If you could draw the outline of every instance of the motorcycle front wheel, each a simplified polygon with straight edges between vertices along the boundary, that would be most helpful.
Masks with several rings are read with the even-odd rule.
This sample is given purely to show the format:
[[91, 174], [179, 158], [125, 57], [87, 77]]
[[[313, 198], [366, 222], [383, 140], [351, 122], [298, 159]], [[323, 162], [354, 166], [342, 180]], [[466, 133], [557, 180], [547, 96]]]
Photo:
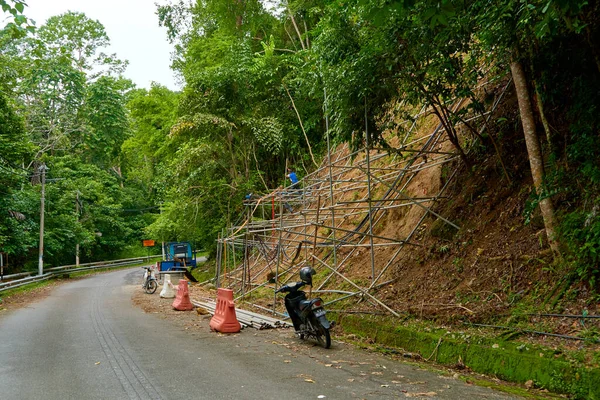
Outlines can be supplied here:
[[146, 293], [151, 294], [155, 293], [156, 290], [158, 286], [156, 280], [149, 280], [146, 285], [145, 289]]

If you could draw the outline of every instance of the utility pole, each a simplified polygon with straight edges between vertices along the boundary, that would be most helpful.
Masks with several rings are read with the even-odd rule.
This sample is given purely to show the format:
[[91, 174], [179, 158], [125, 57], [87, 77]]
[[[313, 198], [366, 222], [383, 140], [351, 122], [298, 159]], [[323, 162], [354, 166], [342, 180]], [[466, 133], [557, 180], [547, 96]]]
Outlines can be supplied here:
[[[80, 206], [80, 201], [79, 197], [80, 193], [77, 189], [76, 196], [76, 204], [77, 222], [79, 226]], [[76, 266], [79, 266], [80, 261], [79, 257], [80, 251], [80, 244], [78, 240], [77, 239], [76, 248], [75, 258], [76, 260]]]
[[[164, 239], [161, 243], [162, 260], [165, 261], [166, 261], [166, 257], [165, 244]], [[165, 203], [160, 203], [160, 205], [159, 212], [162, 217], [162, 212], [164, 204]], [[218, 288], [218, 285], [217, 286]]]
[[45, 188], [46, 172], [48, 168], [46, 166], [44, 162], [39, 168], [41, 172], [41, 182], [42, 186], [41, 193], [40, 218], [40, 230], [39, 253], [39, 257], [38, 274], [43, 276], [43, 264], [44, 242], [44, 221], [45, 199]]

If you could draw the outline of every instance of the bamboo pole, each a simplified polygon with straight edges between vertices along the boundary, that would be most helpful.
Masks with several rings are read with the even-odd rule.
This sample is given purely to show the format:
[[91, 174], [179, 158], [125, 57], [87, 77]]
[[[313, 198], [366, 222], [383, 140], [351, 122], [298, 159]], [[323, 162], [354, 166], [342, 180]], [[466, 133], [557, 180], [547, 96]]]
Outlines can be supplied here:
[[367, 113], [367, 109], [366, 96], [365, 98], [365, 139], [366, 141], [365, 154], [367, 169], [367, 177], [368, 185], [367, 192], [369, 227], [368, 236], [369, 234], [370, 247], [371, 273], [371, 279], [373, 283], [375, 276], [375, 259], [373, 241], [373, 211], [372, 207], [371, 184], [370, 152], [369, 134], [368, 129]]
[[323, 262], [315, 256], [313, 254], [313, 258], [316, 258], [319, 263], [324, 266], [330, 269], [334, 273], [359, 290], [359, 291], [373, 300], [378, 304], [383, 307], [395, 316], [397, 317], [401, 316], [399, 314], [379, 300], [370, 294], [369, 295], [368, 291], [360, 287], [333, 268], [327, 264]]

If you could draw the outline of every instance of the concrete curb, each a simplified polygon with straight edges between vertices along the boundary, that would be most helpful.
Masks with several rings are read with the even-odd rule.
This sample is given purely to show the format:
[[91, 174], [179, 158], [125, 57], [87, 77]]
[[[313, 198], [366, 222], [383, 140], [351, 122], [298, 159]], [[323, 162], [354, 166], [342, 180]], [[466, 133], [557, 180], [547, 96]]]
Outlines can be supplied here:
[[418, 353], [425, 359], [444, 365], [454, 367], [461, 364], [475, 372], [494, 376], [507, 381], [522, 383], [533, 380], [535, 387], [558, 393], [566, 393], [582, 399], [600, 400], [600, 368], [586, 366], [575, 360], [569, 360], [562, 354], [551, 349], [535, 346], [525, 346], [521, 344], [496, 338], [492, 339], [457, 333], [449, 333], [444, 330], [430, 330], [398, 326], [397, 321], [380, 317], [345, 315], [339, 317], [337, 322], [344, 331], [365, 338], [370, 338], [380, 345], [400, 348], [407, 352]]

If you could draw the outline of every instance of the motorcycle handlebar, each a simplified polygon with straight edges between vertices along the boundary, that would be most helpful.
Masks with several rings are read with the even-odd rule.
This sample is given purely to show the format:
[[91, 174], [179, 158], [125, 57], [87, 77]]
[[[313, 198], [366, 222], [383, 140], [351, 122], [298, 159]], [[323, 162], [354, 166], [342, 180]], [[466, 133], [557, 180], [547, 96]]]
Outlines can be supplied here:
[[304, 282], [296, 282], [295, 285], [290, 286], [290, 284], [286, 285], [283, 286], [276, 290], [275, 293], [288, 292], [301, 289], [302, 287], [306, 285]]

